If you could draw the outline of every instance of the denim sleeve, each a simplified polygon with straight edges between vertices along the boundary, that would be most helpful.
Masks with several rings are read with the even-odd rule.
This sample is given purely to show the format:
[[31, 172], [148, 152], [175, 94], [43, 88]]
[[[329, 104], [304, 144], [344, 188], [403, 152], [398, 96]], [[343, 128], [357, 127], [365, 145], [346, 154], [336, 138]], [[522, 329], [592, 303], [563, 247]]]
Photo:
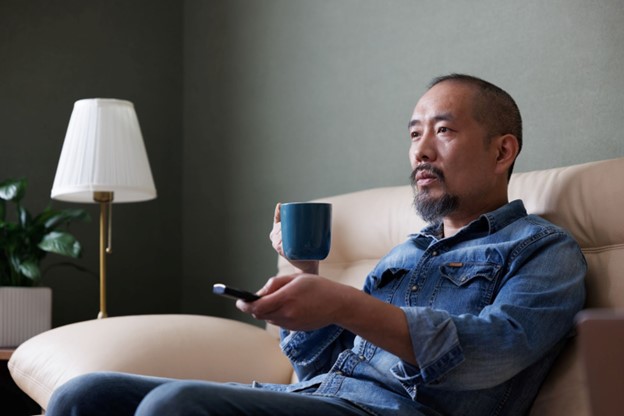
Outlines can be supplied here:
[[[300, 381], [304, 381], [318, 375], [329, 371], [340, 353], [353, 347], [355, 336], [354, 334], [336, 325], [331, 325], [314, 331], [289, 331], [281, 328], [280, 334], [282, 351], [292, 364]], [[366, 278], [363, 291], [370, 294], [371, 280], [370, 275]]]
[[433, 388], [456, 390], [485, 389], [501, 384], [543, 357], [571, 332], [575, 315], [583, 306], [585, 297], [584, 282], [587, 267], [583, 256], [577, 244], [564, 232], [555, 232], [536, 237], [515, 249], [508, 260], [508, 269], [502, 277], [500, 288], [492, 304], [483, 308], [479, 314], [451, 315], [444, 311], [423, 307], [402, 307], [407, 317], [414, 355], [420, 366], [416, 367], [401, 361], [392, 368], [393, 375], [408, 389], [414, 389], [419, 385], [425, 384]]
[[319, 374], [328, 372], [338, 356], [343, 351], [353, 346], [354, 335], [340, 327], [331, 325], [320, 329], [312, 331], [289, 331], [282, 328], [280, 332], [281, 342], [281, 348], [285, 355], [291, 362], [300, 381], [305, 381]]

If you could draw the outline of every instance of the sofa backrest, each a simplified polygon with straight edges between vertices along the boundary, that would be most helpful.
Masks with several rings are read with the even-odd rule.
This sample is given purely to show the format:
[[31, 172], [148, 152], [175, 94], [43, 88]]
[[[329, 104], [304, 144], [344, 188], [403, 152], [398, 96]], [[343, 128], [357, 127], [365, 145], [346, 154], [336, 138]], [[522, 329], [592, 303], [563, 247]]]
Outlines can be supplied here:
[[615, 159], [546, 170], [515, 174], [510, 184], [510, 198], [523, 200], [529, 212], [539, 215], [568, 230], [581, 246], [588, 263], [587, 287], [588, 291], [587, 308], [612, 308], [624, 306], [624, 276], [620, 276], [624, 267], [624, 188], [624, 158]]
[[[624, 206], [624, 158], [582, 164], [566, 167], [513, 174], [509, 187], [509, 200], [522, 199], [528, 211], [541, 216], [567, 229], [579, 243], [586, 257], [589, 268], [586, 282], [588, 291], [587, 308], [624, 307], [624, 216], [619, 215]], [[321, 264], [320, 275], [360, 288], [367, 274], [381, 257], [393, 247], [406, 239], [407, 235], [421, 229], [425, 224], [415, 213], [412, 203], [413, 195], [410, 185], [371, 189], [322, 199], [333, 204], [332, 245], [330, 255]], [[571, 416], [588, 414], [583, 375], [575, 343], [571, 342], [560, 358], [541, 390], [531, 415], [565, 414]], [[290, 273], [293, 269], [281, 258], [278, 262], [278, 274]]]
[[[581, 246], [588, 264], [588, 273], [586, 277], [587, 297], [586, 308], [619, 308], [624, 306], [624, 230], [624, 217], [620, 214], [624, 206], [624, 158], [583, 164], [560, 168], [516, 174], [510, 184], [510, 198], [523, 199], [528, 211], [541, 216], [567, 229]], [[585, 377], [577, 343], [572, 341], [562, 353], [541, 389], [530, 415], [562, 414], [583, 416], [590, 415]]]

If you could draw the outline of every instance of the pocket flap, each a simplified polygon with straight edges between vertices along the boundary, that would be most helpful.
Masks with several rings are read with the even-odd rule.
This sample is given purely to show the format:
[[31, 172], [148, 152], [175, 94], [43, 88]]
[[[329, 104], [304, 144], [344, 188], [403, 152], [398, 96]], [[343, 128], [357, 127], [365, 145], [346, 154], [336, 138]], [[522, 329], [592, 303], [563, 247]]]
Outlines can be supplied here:
[[440, 266], [441, 274], [456, 285], [458, 286], [462, 286], [475, 279], [481, 278], [489, 281], [493, 280], [501, 268], [499, 264], [489, 263], [461, 262], [450, 262]]

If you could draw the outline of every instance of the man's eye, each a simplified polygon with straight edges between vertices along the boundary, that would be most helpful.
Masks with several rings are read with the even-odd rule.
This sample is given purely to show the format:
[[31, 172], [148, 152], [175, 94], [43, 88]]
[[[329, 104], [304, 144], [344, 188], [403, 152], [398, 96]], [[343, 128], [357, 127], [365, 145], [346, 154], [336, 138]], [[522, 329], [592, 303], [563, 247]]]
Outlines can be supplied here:
[[420, 135], [420, 133], [416, 131], [412, 131], [410, 134], [410, 137], [413, 138], [418, 138]]
[[445, 133], [449, 131], [450, 130], [446, 127], [439, 127], [438, 129], [438, 133]]

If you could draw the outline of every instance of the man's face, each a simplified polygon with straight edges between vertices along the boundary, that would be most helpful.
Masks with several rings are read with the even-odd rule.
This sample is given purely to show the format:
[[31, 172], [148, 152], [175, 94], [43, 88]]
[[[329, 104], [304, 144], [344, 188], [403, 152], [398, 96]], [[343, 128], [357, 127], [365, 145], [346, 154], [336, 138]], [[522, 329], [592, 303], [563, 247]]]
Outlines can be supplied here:
[[493, 145], [486, 145], [487, 130], [476, 121], [473, 115], [473, 88], [454, 81], [445, 81], [434, 86], [423, 95], [415, 107], [409, 127], [411, 142], [409, 153], [410, 162], [413, 170], [411, 179], [415, 190], [415, 204], [418, 211], [426, 221], [433, 222], [452, 215], [462, 215], [469, 216], [479, 209], [479, 200], [488, 198], [493, 191], [493, 171], [496, 160], [496, 151]]

